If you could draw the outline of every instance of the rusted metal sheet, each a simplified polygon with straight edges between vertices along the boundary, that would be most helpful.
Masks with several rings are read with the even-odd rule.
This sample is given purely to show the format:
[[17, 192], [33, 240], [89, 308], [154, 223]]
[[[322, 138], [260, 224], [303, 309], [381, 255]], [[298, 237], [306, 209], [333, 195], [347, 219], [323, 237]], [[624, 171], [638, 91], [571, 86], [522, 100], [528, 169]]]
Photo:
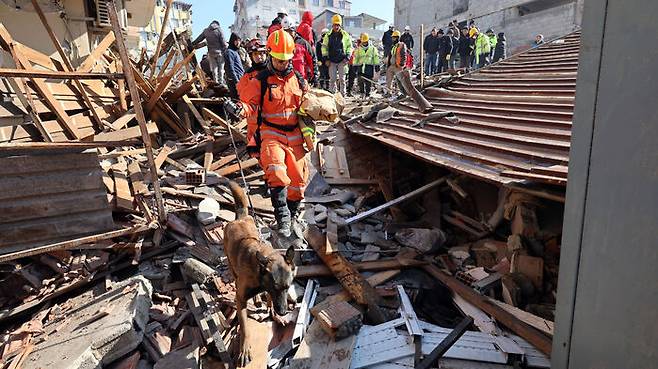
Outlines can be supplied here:
[[425, 114], [419, 113], [416, 104], [409, 98], [393, 105], [404, 113], [383, 122], [356, 122], [349, 127], [351, 132], [372, 138], [431, 163], [438, 164], [466, 174], [500, 184], [549, 184], [560, 188], [566, 185], [578, 63], [580, 32], [575, 32], [560, 39], [520, 54], [452, 81], [439, 87], [428, 87], [422, 93], [437, 111], [453, 112], [458, 119], [439, 118], [432, 120]]
[[101, 177], [101, 170], [98, 157], [94, 152], [89, 153], [64, 151], [52, 151], [47, 154], [26, 150], [24, 152], [0, 157], [0, 255], [110, 230], [114, 228], [112, 213]]

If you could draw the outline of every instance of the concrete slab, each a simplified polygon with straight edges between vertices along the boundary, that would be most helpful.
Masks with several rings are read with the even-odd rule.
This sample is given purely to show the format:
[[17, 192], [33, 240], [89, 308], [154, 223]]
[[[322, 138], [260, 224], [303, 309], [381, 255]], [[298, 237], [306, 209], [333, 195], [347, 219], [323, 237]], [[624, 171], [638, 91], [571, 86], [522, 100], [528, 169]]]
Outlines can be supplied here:
[[151, 306], [152, 287], [150, 282], [142, 276], [137, 276], [114, 285], [112, 290], [88, 302], [84, 303], [67, 313], [67, 317], [63, 321], [53, 324], [59, 324], [58, 329], [45, 340], [36, 346], [23, 365], [23, 369], [47, 368], [52, 369], [99, 369], [136, 349], [143, 339], [145, 327], [149, 318], [149, 310]]

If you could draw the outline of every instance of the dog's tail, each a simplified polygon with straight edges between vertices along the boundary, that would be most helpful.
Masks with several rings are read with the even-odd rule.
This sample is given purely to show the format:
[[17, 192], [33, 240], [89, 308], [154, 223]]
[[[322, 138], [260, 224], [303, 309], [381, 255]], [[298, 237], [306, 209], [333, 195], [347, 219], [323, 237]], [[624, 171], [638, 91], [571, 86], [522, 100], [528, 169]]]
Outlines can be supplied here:
[[228, 184], [231, 190], [235, 203], [235, 207], [236, 219], [240, 219], [248, 216], [248, 199], [243, 188], [239, 184], [234, 181], [229, 181]]

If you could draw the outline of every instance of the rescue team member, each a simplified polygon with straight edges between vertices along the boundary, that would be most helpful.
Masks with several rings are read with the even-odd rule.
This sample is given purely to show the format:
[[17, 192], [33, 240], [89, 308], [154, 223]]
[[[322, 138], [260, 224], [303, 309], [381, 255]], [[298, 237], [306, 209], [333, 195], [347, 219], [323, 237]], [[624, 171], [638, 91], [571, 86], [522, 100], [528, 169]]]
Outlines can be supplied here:
[[293, 37], [283, 30], [277, 30], [270, 35], [267, 42], [267, 48], [271, 57], [264, 69], [240, 88], [240, 103], [226, 108], [235, 115], [248, 119], [248, 151], [251, 155], [259, 157], [271, 195], [279, 235], [288, 238], [292, 236], [292, 220], [298, 216], [300, 205], [308, 178], [308, 170], [305, 159], [304, 139], [300, 130], [298, 113], [300, 108], [303, 94], [308, 90], [307, 83], [294, 70], [292, 64], [295, 48]]
[[359, 78], [359, 90], [363, 93], [365, 97], [369, 97], [371, 92], [371, 87], [375, 72], [379, 72], [380, 64], [379, 52], [376, 47], [369, 42], [370, 39], [368, 33], [362, 33], [360, 37], [361, 44], [360, 45], [355, 52], [355, 59], [354, 64], [360, 66], [358, 72], [358, 77], [366, 77], [364, 78]]
[[393, 45], [391, 51], [386, 62], [387, 69], [386, 73], [387, 93], [390, 96], [395, 75], [404, 69], [406, 65], [408, 51], [407, 50], [406, 44], [400, 41], [400, 32], [397, 30], [392, 33]]
[[[266, 69], [267, 65], [267, 48], [261, 43], [259, 39], [253, 39], [248, 43], [247, 48], [252, 64], [251, 68], [247, 70], [237, 86], [238, 96], [242, 96], [249, 83], [262, 71]], [[253, 137], [255, 133], [254, 129], [257, 125], [257, 116], [250, 116], [245, 118], [247, 119], [248, 137]], [[255, 142], [253, 144], [255, 147]]]
[[345, 78], [346, 66], [349, 58], [352, 53], [353, 46], [351, 36], [342, 27], [342, 18], [339, 14], [335, 14], [332, 18], [332, 30], [323, 36], [322, 53], [326, 60], [326, 64], [329, 68], [330, 81], [329, 90], [333, 93], [337, 92], [337, 87], [344, 97], [346, 92], [345, 85]]

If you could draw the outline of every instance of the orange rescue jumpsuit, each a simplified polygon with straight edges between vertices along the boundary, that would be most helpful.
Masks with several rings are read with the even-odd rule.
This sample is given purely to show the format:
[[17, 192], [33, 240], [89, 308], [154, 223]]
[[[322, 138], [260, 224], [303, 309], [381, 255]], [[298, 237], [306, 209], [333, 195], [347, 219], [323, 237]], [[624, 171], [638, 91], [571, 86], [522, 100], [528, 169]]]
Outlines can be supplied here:
[[[262, 123], [260, 129], [261, 144], [260, 153], [260, 163], [265, 173], [265, 177], [269, 187], [287, 187], [287, 197], [289, 201], [301, 201], [304, 197], [304, 192], [308, 179], [308, 170], [305, 158], [304, 140], [298, 124], [297, 110], [299, 109], [306, 86], [301, 86], [295, 73], [291, 72], [286, 76], [270, 75], [267, 80], [268, 86], [266, 90], [262, 104]], [[250, 143], [254, 142], [254, 138], [257, 128], [258, 111], [261, 106], [261, 82], [254, 76], [243, 85], [238, 87], [243, 107], [244, 114], [248, 122], [248, 129], [247, 138]], [[273, 127], [273, 125], [285, 128], [285, 130]]]

